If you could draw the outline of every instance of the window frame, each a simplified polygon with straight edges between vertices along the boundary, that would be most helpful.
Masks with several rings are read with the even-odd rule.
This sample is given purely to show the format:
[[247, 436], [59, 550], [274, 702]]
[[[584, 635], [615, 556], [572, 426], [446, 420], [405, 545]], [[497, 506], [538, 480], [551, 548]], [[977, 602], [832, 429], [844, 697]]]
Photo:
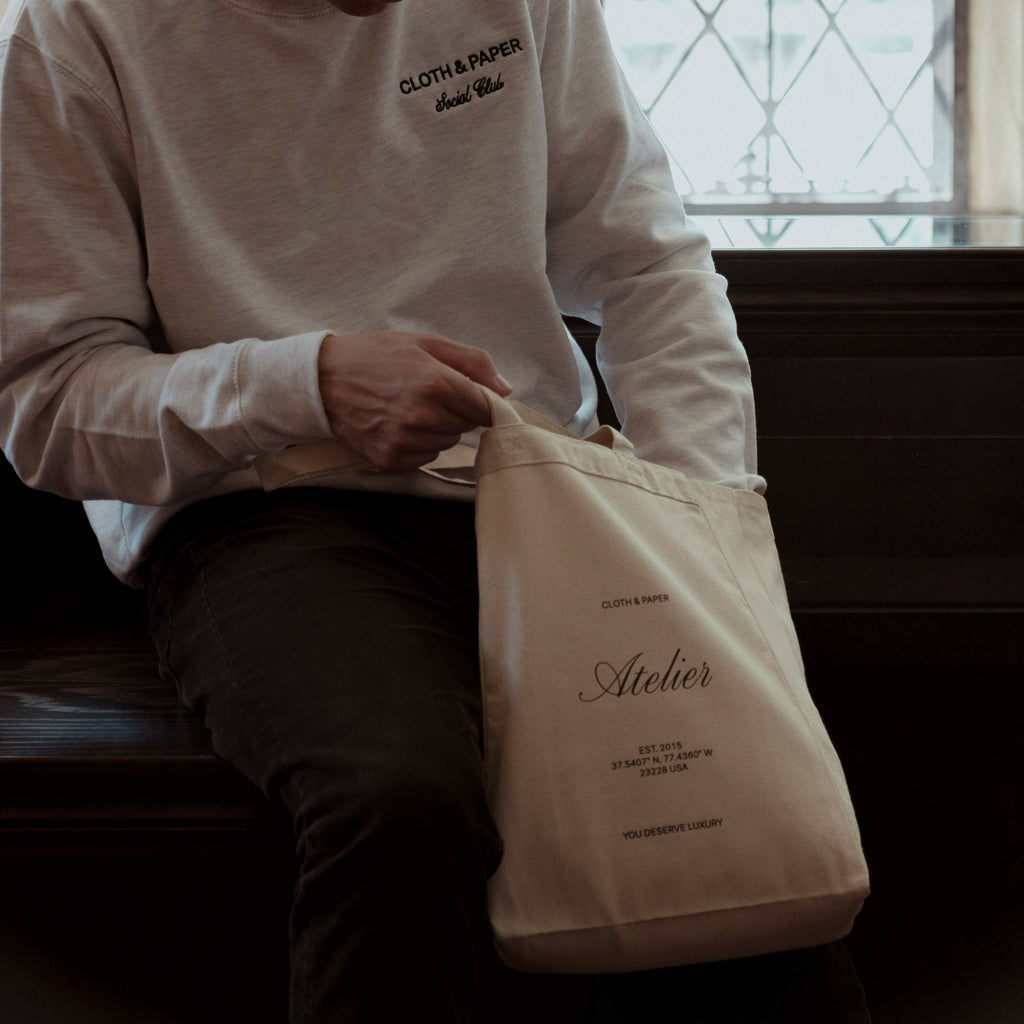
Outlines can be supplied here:
[[[978, 192], [971, 177], [970, 150], [972, 143], [989, 143], [994, 127], [987, 123], [975, 131], [973, 121], [978, 112], [972, 108], [970, 99], [975, 87], [971, 74], [980, 74], [982, 69], [974, 69], [975, 50], [981, 52], [992, 47], [987, 42], [972, 48], [975, 32], [987, 40], [997, 33], [1003, 18], [987, 20], [982, 13], [983, 4], [966, 0], [954, 0], [954, 25], [953, 142], [952, 195], [949, 200], [882, 202], [864, 201], [838, 202], [817, 201], [709, 202], [695, 196], [683, 195], [687, 209], [696, 217], [731, 217], [750, 218], [812, 216], [908, 217], [923, 216], [961, 217], [969, 215]], [[1017, 0], [995, 0], [1008, 7]], [[1024, 62], [1024, 38], [1020, 52]]]

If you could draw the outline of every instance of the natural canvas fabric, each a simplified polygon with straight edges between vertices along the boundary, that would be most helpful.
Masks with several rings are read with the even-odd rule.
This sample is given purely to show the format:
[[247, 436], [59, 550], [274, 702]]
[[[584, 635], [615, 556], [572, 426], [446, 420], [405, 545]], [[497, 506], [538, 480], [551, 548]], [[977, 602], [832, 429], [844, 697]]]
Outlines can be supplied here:
[[477, 510], [486, 758], [489, 795], [505, 844], [504, 860], [490, 887], [491, 916], [499, 951], [517, 969], [559, 972], [628, 971], [751, 955], [824, 943], [847, 934], [869, 888], [855, 815], [837, 756], [808, 692], [765, 503], [759, 494], [696, 481], [634, 457], [625, 438], [608, 428], [580, 441], [491, 395], [495, 426], [484, 433], [477, 460]]

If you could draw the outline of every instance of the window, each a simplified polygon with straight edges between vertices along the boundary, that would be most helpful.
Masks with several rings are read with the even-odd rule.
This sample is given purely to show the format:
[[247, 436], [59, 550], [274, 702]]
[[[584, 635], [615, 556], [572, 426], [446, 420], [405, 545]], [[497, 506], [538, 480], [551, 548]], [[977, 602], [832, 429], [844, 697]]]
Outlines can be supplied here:
[[669, 150], [680, 193], [692, 204], [727, 209], [753, 205], [808, 203], [838, 205], [948, 204], [954, 200], [954, 0], [705, 0], [606, 0], [606, 13], [620, 59], [633, 88]]
[[[861, 233], [859, 244], [906, 245], [963, 242], [965, 216], [1013, 214], [1018, 245], [1024, 201], [1024, 0], [862, 0], [604, 0], [605, 14], [616, 51], [630, 84], [669, 151], [677, 188], [692, 215], [721, 227], [723, 215], [757, 244], [776, 245], [786, 233], [836, 233], [836, 215], [847, 215], [845, 229]], [[833, 215], [815, 230], [808, 214]]]

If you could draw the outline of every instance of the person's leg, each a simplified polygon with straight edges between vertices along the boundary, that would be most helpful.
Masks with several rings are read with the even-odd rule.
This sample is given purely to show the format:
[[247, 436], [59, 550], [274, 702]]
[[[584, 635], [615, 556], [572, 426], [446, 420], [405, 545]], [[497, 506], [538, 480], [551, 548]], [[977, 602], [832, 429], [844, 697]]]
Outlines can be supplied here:
[[639, 1014], [692, 1024], [870, 1024], [871, 1019], [859, 977], [842, 942], [825, 946], [743, 959], [616, 975], [518, 975], [499, 967], [495, 984], [502, 995], [488, 1024], [517, 1024], [522, 1021], [557, 1020], [584, 1020], [589, 1024], [618, 1024]]
[[870, 1024], [870, 1017], [861, 983], [843, 943], [838, 943], [738, 960], [695, 965], [637, 975], [624, 981], [616, 995], [621, 1005], [628, 1005], [639, 992], [645, 992], [658, 1006], [685, 1009], [688, 1021], [698, 1024]]
[[299, 1024], [370, 1020], [467, 1021], [477, 997], [479, 960], [487, 950], [485, 881], [500, 860], [500, 842], [485, 803], [481, 761], [475, 553], [471, 506], [388, 496], [305, 491], [216, 498], [181, 513], [160, 540], [151, 565], [150, 600], [153, 632], [164, 673], [175, 681], [184, 702], [204, 713], [216, 750], [286, 810], [295, 826], [299, 864], [292, 913], [292, 1023]]

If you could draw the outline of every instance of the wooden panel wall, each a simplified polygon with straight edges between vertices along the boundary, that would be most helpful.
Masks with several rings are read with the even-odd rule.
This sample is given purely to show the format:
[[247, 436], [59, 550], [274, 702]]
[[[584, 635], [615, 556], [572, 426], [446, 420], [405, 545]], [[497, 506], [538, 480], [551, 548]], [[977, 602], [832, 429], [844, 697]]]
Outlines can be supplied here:
[[846, 767], [873, 876], [873, 894], [850, 939], [878, 1022], [960, 1021], [981, 1024], [1024, 1019], [1024, 532], [1024, 255], [1014, 250], [952, 250], [931, 252], [731, 253], [720, 256], [751, 361], [759, 413], [760, 460], [812, 690]]

